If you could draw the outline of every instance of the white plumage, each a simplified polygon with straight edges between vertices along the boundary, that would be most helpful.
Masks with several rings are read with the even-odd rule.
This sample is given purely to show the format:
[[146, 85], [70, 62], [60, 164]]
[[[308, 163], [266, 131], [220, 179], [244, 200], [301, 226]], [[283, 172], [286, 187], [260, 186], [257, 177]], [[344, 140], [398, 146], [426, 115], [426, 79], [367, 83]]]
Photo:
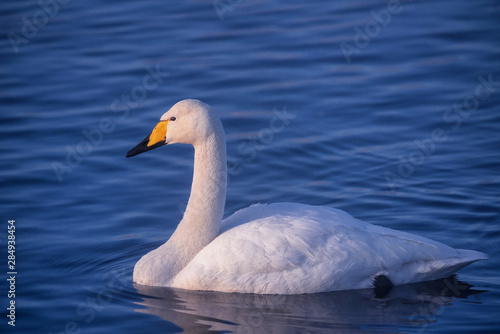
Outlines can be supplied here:
[[166, 286], [194, 290], [207, 290], [267, 294], [293, 294], [368, 288], [373, 286], [376, 277], [385, 276], [395, 285], [445, 278], [471, 263], [486, 258], [484, 254], [470, 250], [457, 250], [435, 241], [415, 235], [369, 224], [354, 218], [343, 211], [330, 208], [293, 203], [279, 203], [267, 205], [254, 205], [239, 211], [222, 221], [226, 189], [226, 157], [224, 132], [218, 118], [207, 105], [195, 100], [185, 100], [178, 103], [162, 116], [160, 124], [165, 121], [164, 128], [157, 126], [151, 135], [128, 153], [129, 157], [162, 145], [178, 142], [192, 144], [195, 148], [195, 165], [191, 194], [185, 214], [174, 234], [165, 244], [142, 257], [134, 268], [134, 281], [141, 284], [156, 286]]
[[373, 279], [380, 275], [386, 276], [396, 285], [443, 278], [448, 276], [465, 266], [484, 257], [481, 253], [468, 250], [457, 250], [426, 238], [369, 224], [354, 218], [342, 210], [292, 203], [278, 203], [269, 205], [255, 205], [241, 210], [223, 221], [221, 234], [197, 254], [193, 259], [172, 281], [171, 286], [185, 289], [270, 294], [291, 294], [368, 288], [373, 286]]

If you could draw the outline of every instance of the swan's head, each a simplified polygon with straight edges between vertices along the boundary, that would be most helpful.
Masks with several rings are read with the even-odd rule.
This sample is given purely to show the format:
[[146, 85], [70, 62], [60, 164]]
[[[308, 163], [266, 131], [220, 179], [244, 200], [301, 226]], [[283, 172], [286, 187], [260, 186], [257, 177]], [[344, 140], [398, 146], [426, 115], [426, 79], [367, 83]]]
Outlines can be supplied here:
[[126, 156], [130, 157], [167, 144], [179, 143], [190, 144], [194, 146], [206, 140], [216, 132], [223, 131], [221, 123], [217, 116], [213, 113], [208, 105], [198, 100], [192, 99], [186, 99], [177, 103], [161, 117], [159, 122], [150, 134], [141, 142], [129, 151]]

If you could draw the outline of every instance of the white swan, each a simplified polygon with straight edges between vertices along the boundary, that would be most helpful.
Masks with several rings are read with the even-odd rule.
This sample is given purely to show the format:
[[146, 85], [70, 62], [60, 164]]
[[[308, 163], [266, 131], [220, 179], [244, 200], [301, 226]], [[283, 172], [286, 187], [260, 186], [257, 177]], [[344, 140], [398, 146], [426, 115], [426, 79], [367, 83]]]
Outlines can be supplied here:
[[224, 131], [219, 119], [209, 106], [197, 100], [184, 100], [177, 103], [161, 117], [160, 121], [149, 136], [126, 154], [130, 157], [166, 144], [181, 143], [191, 144], [195, 147], [194, 172], [191, 193], [183, 218], [172, 236], [165, 244], [143, 256], [134, 267], [133, 282], [145, 285], [173, 287], [187, 289], [266, 294], [293, 294], [368, 288], [379, 282], [396, 285], [443, 278], [476, 261], [487, 258], [485, 254], [470, 250], [459, 250], [420, 236], [369, 224], [354, 218], [345, 212], [333, 208], [290, 203], [249, 206], [222, 220], [226, 194], [226, 147]]

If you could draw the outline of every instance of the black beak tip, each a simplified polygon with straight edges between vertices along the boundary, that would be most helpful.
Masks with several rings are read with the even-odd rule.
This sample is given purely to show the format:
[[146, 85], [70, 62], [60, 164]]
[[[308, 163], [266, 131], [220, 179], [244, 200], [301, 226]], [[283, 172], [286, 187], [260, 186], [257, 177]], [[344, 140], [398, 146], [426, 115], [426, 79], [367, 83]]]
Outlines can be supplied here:
[[131, 149], [127, 152], [126, 157], [127, 158], [137, 155], [146, 151], [150, 149], [147, 145], [149, 141], [149, 135], [137, 145]]
[[156, 148], [162, 146], [166, 144], [165, 142], [159, 142], [151, 146], [148, 146], [149, 139], [148, 135], [143, 141], [133, 148], [127, 152], [126, 157], [127, 158], [131, 157]]
[[139, 149], [136, 147], [133, 148], [127, 152], [126, 157], [127, 158], [132, 157], [141, 153], [145, 151], [141, 149]]

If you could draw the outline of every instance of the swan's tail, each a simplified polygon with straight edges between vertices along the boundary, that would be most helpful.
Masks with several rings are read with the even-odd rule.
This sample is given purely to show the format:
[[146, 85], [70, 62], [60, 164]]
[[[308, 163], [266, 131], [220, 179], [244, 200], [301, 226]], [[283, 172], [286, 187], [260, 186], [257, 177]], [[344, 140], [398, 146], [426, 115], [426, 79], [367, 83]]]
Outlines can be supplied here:
[[484, 253], [472, 250], [457, 249], [458, 255], [457, 257], [450, 258], [443, 261], [443, 265], [441, 269], [441, 275], [439, 276], [445, 277], [453, 274], [465, 267], [475, 262], [481, 260], [485, 260], [489, 257]]
[[477, 251], [459, 249], [456, 253], [449, 257], [439, 259], [424, 261], [418, 261], [407, 263], [396, 273], [389, 276], [389, 279], [396, 285], [420, 282], [445, 278], [454, 274], [463, 268], [474, 262], [488, 258], [485, 254]]
[[489, 259], [487, 255], [483, 253], [478, 251], [461, 249], [457, 249], [457, 251], [459, 255], [463, 260], [463, 261], [467, 263], [466, 265], [480, 260], [484, 260]]

